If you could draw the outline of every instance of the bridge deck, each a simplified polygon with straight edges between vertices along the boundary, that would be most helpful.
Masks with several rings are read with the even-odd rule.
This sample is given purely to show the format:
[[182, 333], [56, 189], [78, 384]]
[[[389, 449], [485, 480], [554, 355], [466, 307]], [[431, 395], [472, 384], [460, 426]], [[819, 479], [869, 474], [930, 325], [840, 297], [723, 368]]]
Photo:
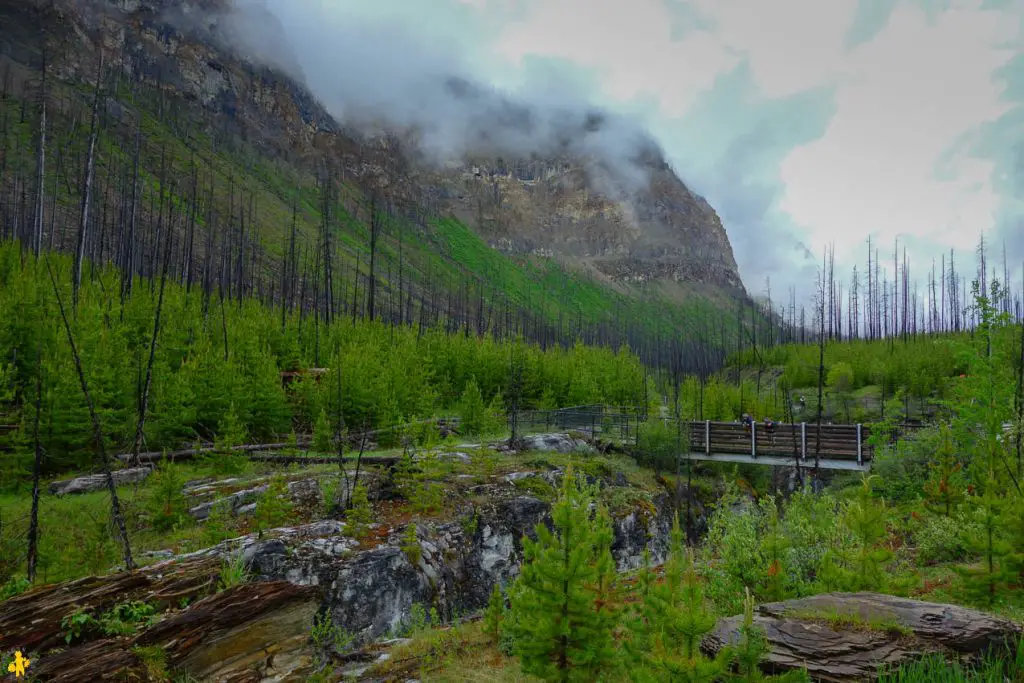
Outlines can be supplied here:
[[689, 423], [690, 447], [688, 457], [698, 460], [765, 464], [770, 465], [793, 465], [796, 459], [806, 464], [813, 464], [817, 455], [819, 466], [824, 469], [868, 470], [873, 452], [866, 442], [870, 435], [868, 427], [861, 425], [820, 425], [820, 432], [817, 424], [799, 423], [774, 424], [770, 429], [762, 423], [748, 426], [743, 424], [705, 421]]

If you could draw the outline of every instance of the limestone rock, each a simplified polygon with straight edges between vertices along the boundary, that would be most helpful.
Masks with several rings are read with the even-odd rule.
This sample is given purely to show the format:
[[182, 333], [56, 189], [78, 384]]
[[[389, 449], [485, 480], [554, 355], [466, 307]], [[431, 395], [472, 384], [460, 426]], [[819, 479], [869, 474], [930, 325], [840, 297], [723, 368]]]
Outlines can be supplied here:
[[[873, 680], [881, 665], [898, 665], [932, 652], [954, 655], [976, 655], [990, 648], [1014, 640], [1022, 629], [1012, 622], [978, 611], [952, 605], [925, 602], [874, 593], [829, 593], [796, 600], [765, 604], [756, 609], [754, 623], [766, 630], [770, 651], [763, 663], [766, 670], [781, 671], [805, 667], [816, 680], [832, 682]], [[701, 646], [710, 654], [737, 639], [743, 616], [722, 619]]]
[[567, 434], [561, 433], [552, 433], [550, 434], [541, 434], [529, 435], [521, 437], [522, 450], [528, 451], [570, 453], [581, 451], [589, 452], [593, 450], [589, 443], [582, 439], [574, 438]]
[[294, 504], [298, 506], [314, 509], [318, 507], [322, 504], [323, 498], [319, 483], [316, 479], [306, 479], [302, 480], [294, 481], [288, 483], [288, 490]]
[[258, 497], [268, 489], [267, 484], [254, 488], [242, 490], [228, 496], [192, 507], [189, 512], [194, 518], [201, 521], [207, 519], [214, 508], [220, 507], [226, 509], [232, 514], [237, 514], [241, 508], [255, 502]]
[[[75, 478], [68, 480], [52, 482], [49, 486], [49, 493], [57, 495], [64, 495], [86, 493], [102, 490], [107, 486], [106, 477], [102, 473]], [[143, 481], [152, 473], [151, 467], [139, 467], [118, 470], [111, 472], [116, 486], [137, 483]]]

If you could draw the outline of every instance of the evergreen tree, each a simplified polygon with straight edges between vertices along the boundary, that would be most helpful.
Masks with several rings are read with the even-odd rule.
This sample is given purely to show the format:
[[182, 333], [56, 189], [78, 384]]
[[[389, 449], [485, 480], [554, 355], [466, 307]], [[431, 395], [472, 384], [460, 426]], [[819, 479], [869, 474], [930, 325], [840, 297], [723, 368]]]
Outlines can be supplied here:
[[1007, 520], [1006, 509], [1007, 503], [999, 491], [994, 475], [991, 474], [982, 494], [972, 498], [975, 520], [980, 528], [964, 535], [964, 543], [972, 553], [981, 557], [980, 566], [964, 566], [955, 568], [961, 578], [963, 591], [970, 601], [991, 607], [1011, 576], [1013, 564], [1012, 546], [1006, 541], [1004, 524]]
[[739, 641], [735, 648], [736, 671], [730, 678], [747, 683], [760, 683], [764, 682], [779, 683], [809, 683], [810, 679], [806, 669], [798, 669], [782, 674], [767, 676], [761, 670], [760, 663], [769, 648], [764, 630], [756, 625], [753, 620], [754, 598], [747, 589], [744, 604], [744, 614], [743, 623], [739, 630]]
[[884, 569], [885, 565], [892, 557], [892, 552], [880, 544], [887, 536], [887, 511], [884, 500], [875, 498], [872, 493], [872, 482], [876, 477], [872, 475], [862, 478], [862, 484], [854, 501], [847, 505], [844, 516], [844, 523], [853, 535], [856, 544], [852, 551], [847, 553], [847, 585], [854, 590], [878, 590], [884, 588], [887, 582], [887, 577]]
[[461, 395], [459, 403], [460, 431], [465, 436], [475, 436], [481, 434], [486, 427], [488, 421], [487, 416], [487, 409], [475, 378], [470, 378], [467, 382]]
[[312, 444], [312, 450], [320, 454], [330, 454], [334, 449], [332, 443], [332, 439], [333, 429], [327, 415], [326, 411], [322, 409], [319, 413], [313, 429]]
[[787, 538], [781, 531], [777, 509], [773, 505], [767, 515], [766, 530], [760, 541], [760, 552], [767, 562], [765, 578], [762, 587], [762, 593], [768, 600], [777, 601], [786, 599], [787, 595], [786, 580], [789, 575], [786, 559], [790, 544]]
[[541, 523], [535, 528], [537, 539], [523, 538], [524, 562], [512, 599], [510, 627], [515, 653], [519, 656], [524, 672], [548, 681], [596, 681], [612, 666], [615, 652], [612, 634], [613, 621], [602, 586], [607, 580], [610, 551], [606, 515], [599, 513], [596, 517], [591, 513], [596, 491], [582, 482], [569, 467], [566, 471], [559, 498], [552, 508], [553, 531]]
[[828, 548], [822, 555], [816, 578], [817, 587], [820, 592], [874, 590], [883, 590], [891, 583], [885, 571], [886, 563], [894, 556], [890, 550], [881, 544], [888, 536], [887, 521], [888, 511], [883, 500], [873, 496], [872, 482], [878, 475], [864, 476], [854, 500], [847, 502], [841, 513], [841, 525], [850, 536], [846, 544]]
[[367, 536], [368, 526], [373, 520], [373, 511], [368, 499], [366, 487], [361, 483], [355, 486], [351, 499], [351, 507], [346, 511], [345, 516], [351, 535], [358, 540], [362, 540]]
[[254, 518], [259, 536], [266, 530], [282, 526], [287, 522], [291, 512], [291, 504], [288, 498], [288, 490], [284, 478], [278, 475], [272, 478], [266, 490], [262, 493], [257, 501]]
[[964, 499], [967, 488], [967, 483], [962, 471], [961, 463], [957, 461], [952, 440], [952, 435], [948, 425], [940, 425], [939, 430], [939, 441], [934, 460], [929, 464], [930, 476], [924, 486], [925, 500], [925, 509], [935, 514], [950, 517]]
[[495, 645], [499, 642], [501, 632], [506, 610], [505, 598], [502, 593], [500, 585], [496, 582], [493, 588], [484, 614], [483, 625], [483, 632], [488, 635]]
[[733, 658], [730, 648], [723, 648], [714, 659], [707, 658], [700, 650], [701, 641], [715, 626], [716, 618], [709, 608], [704, 593], [701, 580], [695, 568], [693, 554], [685, 545], [677, 518], [673, 525], [668, 559], [665, 564], [663, 580], [659, 583], [651, 583], [647, 568], [648, 579], [643, 582], [645, 593], [637, 614], [630, 624], [631, 636], [628, 649], [634, 664], [630, 669], [631, 680], [643, 682], [665, 681], [712, 682], [724, 676]]

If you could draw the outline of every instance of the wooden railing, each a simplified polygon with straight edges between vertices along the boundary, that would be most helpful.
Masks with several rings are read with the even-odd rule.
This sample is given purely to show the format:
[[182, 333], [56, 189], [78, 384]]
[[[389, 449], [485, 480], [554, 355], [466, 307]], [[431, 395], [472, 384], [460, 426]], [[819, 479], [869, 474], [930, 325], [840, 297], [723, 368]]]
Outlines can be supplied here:
[[806, 460], [819, 456], [824, 459], [854, 461], [861, 465], [871, 461], [873, 449], [866, 443], [871, 434], [867, 425], [855, 424], [824, 424], [819, 427], [813, 423], [775, 423], [769, 427], [763, 423], [745, 424], [705, 421], [701, 422], [689, 422], [690, 451], [712, 457], [717, 453], [749, 455], [755, 459], [759, 456], [790, 457]]

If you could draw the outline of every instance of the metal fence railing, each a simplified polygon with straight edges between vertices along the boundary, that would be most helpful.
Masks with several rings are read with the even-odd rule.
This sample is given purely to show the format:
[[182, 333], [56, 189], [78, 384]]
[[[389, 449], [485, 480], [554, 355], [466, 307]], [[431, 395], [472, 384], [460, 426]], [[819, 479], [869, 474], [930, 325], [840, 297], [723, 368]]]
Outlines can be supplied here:
[[[524, 434], [557, 431], [579, 431], [593, 436], [619, 440], [623, 442], [635, 442], [638, 424], [643, 421], [639, 412], [619, 409], [609, 409], [600, 405], [594, 406], [581, 406], [552, 410], [536, 410], [520, 411], [514, 416], [517, 431]], [[513, 418], [510, 414], [510, 427]]]

